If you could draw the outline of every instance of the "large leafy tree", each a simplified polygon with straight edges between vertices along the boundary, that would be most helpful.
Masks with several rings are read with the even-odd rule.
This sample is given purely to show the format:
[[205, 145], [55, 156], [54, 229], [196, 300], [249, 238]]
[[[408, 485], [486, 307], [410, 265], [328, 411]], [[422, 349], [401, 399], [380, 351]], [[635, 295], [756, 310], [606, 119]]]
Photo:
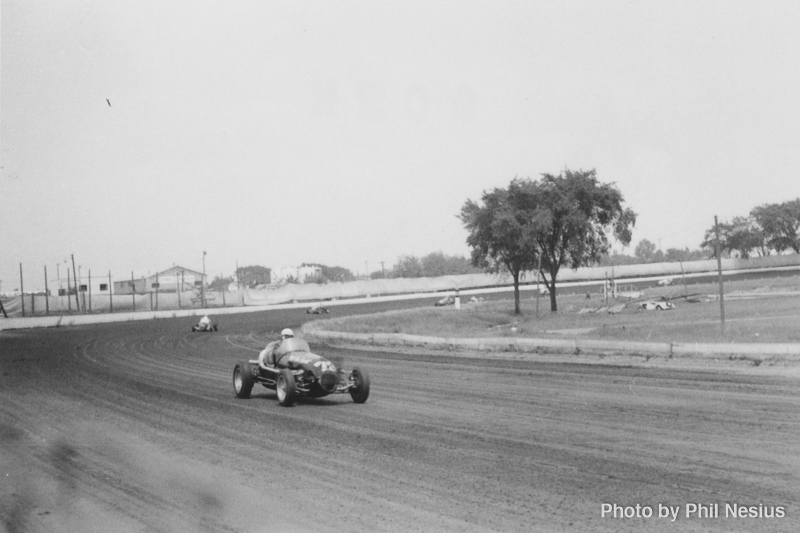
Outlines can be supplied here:
[[513, 275], [515, 292], [515, 312], [519, 315], [519, 276], [522, 271], [534, 269], [541, 259], [541, 272], [550, 293], [551, 311], [557, 312], [556, 279], [561, 266], [574, 268], [595, 264], [610, 251], [610, 234], [625, 246], [630, 243], [637, 215], [630, 209], [624, 207], [624, 198], [614, 184], [602, 184], [597, 180], [596, 171], [572, 171], [567, 169], [560, 175], [543, 174], [539, 181], [514, 179], [507, 188], [484, 192], [482, 205], [468, 200], [462, 208], [460, 217], [469, 233], [467, 242], [472, 248], [472, 262], [477, 266], [496, 271], [505, 268]]
[[524, 182], [514, 179], [507, 189], [496, 188], [491, 191], [484, 191], [480, 204], [468, 199], [462, 207], [460, 217], [469, 234], [466, 243], [472, 248], [471, 257], [472, 264], [491, 272], [506, 270], [512, 275], [514, 287], [515, 314], [520, 314], [519, 282], [521, 273], [526, 270], [532, 270], [537, 266], [538, 254], [537, 244], [533, 234], [534, 212], [530, 207], [530, 202], [522, 188]]
[[763, 231], [768, 247], [775, 250], [779, 253], [791, 249], [796, 253], [800, 253], [800, 198], [779, 204], [766, 204], [755, 208], [751, 211], [751, 215]]
[[[735, 217], [728, 223], [719, 223], [719, 242], [721, 251], [736, 252], [743, 258], [748, 259], [754, 250], [764, 256], [768, 253], [764, 232], [759, 226], [754, 217], [740, 217]], [[717, 236], [716, 227], [707, 228], [701, 247], [714, 253]]]

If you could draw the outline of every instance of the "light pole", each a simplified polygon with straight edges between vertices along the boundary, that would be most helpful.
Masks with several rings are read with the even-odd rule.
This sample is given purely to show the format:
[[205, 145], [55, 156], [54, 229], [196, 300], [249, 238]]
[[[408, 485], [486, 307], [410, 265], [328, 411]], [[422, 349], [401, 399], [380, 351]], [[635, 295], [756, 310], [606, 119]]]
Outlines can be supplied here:
[[203, 251], [203, 278], [201, 286], [202, 294], [202, 302], [204, 309], [206, 306], [205, 288], [206, 278], [206, 272], [205, 261], [206, 251]]
[[76, 298], [80, 298], [81, 302], [81, 308], [85, 311], [85, 296], [81, 289], [82, 287], [82, 281], [81, 264], [78, 267], [78, 280]]

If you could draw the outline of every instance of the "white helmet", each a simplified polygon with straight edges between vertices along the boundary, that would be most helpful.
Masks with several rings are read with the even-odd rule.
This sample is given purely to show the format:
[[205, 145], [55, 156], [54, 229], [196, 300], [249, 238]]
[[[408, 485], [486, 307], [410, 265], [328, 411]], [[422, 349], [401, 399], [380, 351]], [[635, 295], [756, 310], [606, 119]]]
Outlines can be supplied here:
[[288, 337], [292, 337], [294, 336], [293, 332], [290, 328], [286, 328], [281, 331], [281, 336]]

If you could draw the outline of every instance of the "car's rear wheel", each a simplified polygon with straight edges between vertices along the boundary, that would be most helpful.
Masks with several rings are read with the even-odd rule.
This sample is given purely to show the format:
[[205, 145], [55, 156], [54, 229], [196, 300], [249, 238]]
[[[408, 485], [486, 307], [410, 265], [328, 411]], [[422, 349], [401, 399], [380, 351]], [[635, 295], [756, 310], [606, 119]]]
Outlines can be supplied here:
[[281, 406], [289, 407], [295, 402], [296, 391], [294, 375], [287, 369], [282, 369], [278, 377], [276, 385], [276, 390], [278, 402]]
[[358, 367], [354, 367], [351, 372], [351, 378], [353, 382], [353, 386], [350, 388], [349, 392], [352, 398], [355, 403], [365, 403], [369, 397], [370, 389], [370, 383], [369, 376], [366, 371]]
[[255, 381], [249, 362], [241, 362], [235, 365], [233, 373], [233, 386], [236, 397], [241, 398], [249, 398]]

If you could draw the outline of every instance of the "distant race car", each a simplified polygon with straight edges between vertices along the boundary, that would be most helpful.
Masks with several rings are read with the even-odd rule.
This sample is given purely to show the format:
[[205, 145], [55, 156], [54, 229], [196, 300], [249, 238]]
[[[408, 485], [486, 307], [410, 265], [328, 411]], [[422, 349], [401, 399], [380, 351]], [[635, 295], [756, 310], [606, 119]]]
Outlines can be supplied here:
[[668, 310], [675, 309], [675, 305], [670, 302], [664, 301], [647, 301], [639, 304], [639, 309], [644, 310]]
[[664, 286], [671, 285], [673, 281], [671, 278], [662, 278], [656, 283], [660, 286]]
[[199, 323], [192, 326], [191, 331], [194, 332], [213, 332], [218, 330], [217, 324], [210, 321], [205, 316]]
[[312, 353], [306, 340], [294, 337], [283, 340], [271, 356], [265, 357], [263, 361], [255, 360], [243, 361], [235, 365], [233, 373], [233, 388], [237, 398], [249, 398], [254, 384], [259, 383], [269, 389], [276, 391], [278, 403], [283, 406], [291, 406], [298, 397], [320, 398], [332, 394], [349, 393], [355, 403], [366, 403], [370, 392], [370, 380], [366, 371], [358, 367], [353, 367], [349, 372], [337, 367], [325, 357]]
[[453, 297], [449, 296], [448, 296], [441, 299], [434, 303], [435, 306], [443, 306], [454, 305], [455, 301]]
[[329, 313], [329, 312], [328, 308], [319, 303], [318, 303], [306, 310], [307, 315], [308, 314], [325, 314]]

